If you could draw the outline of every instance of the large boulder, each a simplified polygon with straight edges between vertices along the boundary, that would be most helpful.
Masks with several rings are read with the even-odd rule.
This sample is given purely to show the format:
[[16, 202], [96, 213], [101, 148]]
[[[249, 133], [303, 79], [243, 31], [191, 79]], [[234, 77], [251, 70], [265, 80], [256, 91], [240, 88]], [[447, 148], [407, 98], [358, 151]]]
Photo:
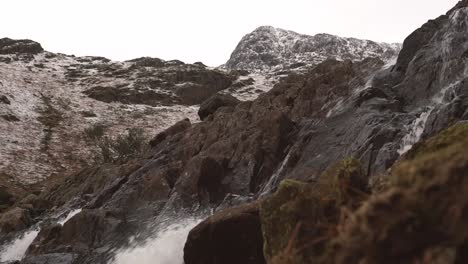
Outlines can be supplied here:
[[186, 264], [264, 264], [265, 262], [263, 255], [263, 241], [257, 202], [222, 211], [217, 213], [201, 223], [190, 232], [184, 248], [184, 260]]
[[236, 98], [231, 95], [225, 94], [216, 94], [202, 103], [199, 109], [198, 114], [201, 120], [205, 120], [208, 116], [212, 114], [218, 109], [222, 107], [233, 107], [240, 103], [240, 101]]

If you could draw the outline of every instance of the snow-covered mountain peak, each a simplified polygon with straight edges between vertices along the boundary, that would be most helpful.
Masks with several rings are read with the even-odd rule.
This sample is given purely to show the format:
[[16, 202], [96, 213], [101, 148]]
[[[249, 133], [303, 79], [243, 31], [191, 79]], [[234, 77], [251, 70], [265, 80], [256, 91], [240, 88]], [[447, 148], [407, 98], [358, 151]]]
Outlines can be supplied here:
[[305, 65], [312, 66], [330, 58], [341, 60], [349, 59], [354, 61], [361, 60], [367, 57], [378, 57], [386, 61], [393, 59], [398, 53], [401, 48], [401, 44], [394, 44], [380, 43], [368, 40], [362, 40], [354, 38], [346, 38], [323, 33], [312, 36], [297, 33], [293, 31], [277, 28], [270, 26], [260, 26], [251, 33], [244, 36], [232, 54], [230, 59], [225, 66], [229, 69], [240, 69], [258, 72], [279, 71], [300, 67]]

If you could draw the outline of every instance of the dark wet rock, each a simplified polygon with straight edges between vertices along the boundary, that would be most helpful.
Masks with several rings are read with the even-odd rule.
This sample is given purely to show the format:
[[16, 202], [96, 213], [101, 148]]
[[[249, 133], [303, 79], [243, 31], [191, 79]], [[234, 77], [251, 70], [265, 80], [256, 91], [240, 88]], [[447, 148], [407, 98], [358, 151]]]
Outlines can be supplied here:
[[7, 96], [3, 95], [1, 95], [0, 98], [0, 103], [1, 103], [5, 104], [10, 105], [11, 103]]
[[415, 31], [407, 37], [403, 43], [403, 45], [398, 57], [397, 63], [395, 66], [397, 71], [405, 72], [407, 68], [409, 63], [413, 60], [417, 52], [429, 42], [437, 31], [441, 29], [443, 20], [447, 19], [447, 16], [442, 16], [434, 20], [431, 20], [420, 28]]
[[172, 137], [186, 130], [191, 127], [191, 123], [189, 119], [185, 119], [183, 120], [178, 122], [169, 128], [155, 136], [149, 143], [153, 148], [163, 141], [168, 137]]
[[358, 96], [356, 101], [356, 105], [359, 106], [364, 102], [374, 98], [379, 98], [386, 99], [389, 97], [388, 96], [383, 90], [376, 88], [371, 88], [367, 89], [363, 90], [365, 91], [360, 92]]
[[30, 226], [32, 222], [29, 212], [25, 209], [24, 209], [16, 207], [7, 211], [0, 215], [0, 230], [5, 233], [23, 230]]
[[122, 222], [118, 214], [101, 210], [89, 210], [85, 209], [73, 217], [62, 226], [58, 224], [45, 227], [40, 233], [28, 251], [28, 256], [35, 256], [53, 253], [77, 252], [84, 253], [94, 248], [103, 246], [103, 242], [110, 233], [117, 232]]
[[404, 79], [395, 89], [406, 102], [410, 104], [417, 105], [425, 104], [429, 101], [437, 101], [436, 97], [443, 96], [444, 91], [450, 92], [454, 87], [462, 85], [461, 81], [465, 78], [465, 64], [459, 62], [467, 60], [463, 57], [463, 53], [468, 49], [468, 43], [466, 35], [466, 25], [463, 21], [466, 16], [467, 10], [463, 8], [454, 8], [445, 15], [430, 21], [425, 24], [406, 39], [396, 65], [396, 69], [405, 73]]
[[221, 94], [217, 94], [205, 101], [201, 104], [199, 109], [198, 114], [201, 120], [205, 120], [208, 116], [214, 113], [218, 108], [223, 107], [233, 107], [238, 104], [240, 103], [240, 101], [231, 95]]
[[0, 39], [0, 54], [36, 54], [44, 51], [43, 50], [43, 49], [39, 43], [29, 40], [15, 40], [7, 38], [2, 38], [4, 39]]
[[[278, 163], [285, 156], [284, 152], [290, 141], [295, 129], [294, 124], [287, 116], [279, 112], [270, 112], [267, 117], [261, 111], [250, 117], [243, 110], [234, 114], [217, 111], [211, 124], [201, 124], [187, 134], [191, 136], [183, 139], [193, 145], [195, 152], [198, 147], [202, 147], [198, 154], [187, 161], [184, 173], [182, 173], [176, 184], [176, 190], [188, 200], [199, 200], [205, 202], [220, 202], [227, 193], [247, 195], [252, 192], [256, 192], [266, 180], [266, 176], [272, 173]], [[240, 110], [243, 104], [237, 106]], [[211, 127], [211, 131], [206, 129]]]
[[236, 264], [240, 263], [251, 264], [261, 264], [265, 263], [263, 255], [263, 240], [257, 203], [253, 203], [225, 210], [218, 213], [210, 217], [201, 223], [190, 232], [184, 248], [184, 260], [186, 264]]

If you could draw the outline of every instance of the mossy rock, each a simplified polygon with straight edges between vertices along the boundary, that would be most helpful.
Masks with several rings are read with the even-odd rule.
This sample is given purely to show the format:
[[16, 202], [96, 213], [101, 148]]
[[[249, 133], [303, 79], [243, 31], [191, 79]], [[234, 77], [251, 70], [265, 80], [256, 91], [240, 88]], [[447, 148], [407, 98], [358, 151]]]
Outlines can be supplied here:
[[[379, 263], [383, 264], [404, 263], [468, 263], [464, 252], [468, 241], [468, 140], [464, 136], [468, 128], [467, 124], [459, 124], [422, 143], [409, 155], [405, 159], [394, 166], [392, 173], [393, 180], [388, 190], [373, 196], [345, 220], [338, 224], [339, 233], [329, 243], [320, 263]], [[433, 262], [432, 259], [453, 260], [446, 262]]]
[[336, 200], [337, 206], [347, 205], [353, 207], [359, 205], [365, 197], [367, 199], [368, 185], [368, 180], [364, 175], [361, 164], [358, 160], [349, 158], [329, 167], [319, 178], [320, 191], [332, 196]]
[[455, 125], [441, 132], [435, 136], [425, 141], [420, 142], [415, 144], [404, 156], [404, 160], [413, 160], [418, 157], [426, 154], [435, 153], [440, 150], [450, 147], [457, 143], [466, 142], [468, 141], [468, 122], [463, 122]]
[[310, 263], [310, 260], [320, 255], [325, 248], [327, 240], [332, 237], [336, 224], [340, 218], [342, 207], [356, 206], [366, 197], [365, 193], [367, 189], [359, 161], [349, 159], [338, 163], [327, 170], [313, 183], [307, 183], [289, 179], [282, 182], [274, 195], [266, 199], [261, 203], [260, 210], [264, 240], [264, 254], [268, 263], [288, 264], [295, 263]]
[[[432, 172], [436, 169], [439, 170], [452, 165], [449, 159], [447, 160], [450, 164], [446, 163], [447, 154], [448, 153], [463, 151], [463, 146], [468, 146], [468, 123], [459, 123], [441, 132], [437, 135], [427, 140], [414, 145], [412, 149], [403, 157], [401, 161], [394, 165], [390, 179], [390, 186], [412, 186], [419, 183], [417, 181], [426, 181], [428, 177], [420, 177], [422, 173], [424, 175], [428, 174], [421, 171], [425, 169]], [[438, 166], [433, 166], [435, 162]]]

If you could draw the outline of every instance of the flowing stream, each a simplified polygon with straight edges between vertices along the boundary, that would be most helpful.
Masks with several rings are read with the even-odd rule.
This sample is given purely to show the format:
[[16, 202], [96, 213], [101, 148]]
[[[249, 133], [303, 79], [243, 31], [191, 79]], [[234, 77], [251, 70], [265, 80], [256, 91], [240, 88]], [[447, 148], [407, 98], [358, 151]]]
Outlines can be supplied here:
[[[29, 247], [33, 242], [39, 233], [40, 231], [39, 224], [35, 227], [26, 231], [5, 247], [0, 251], [0, 262], [4, 262], [11, 261], [21, 260], [24, 256], [26, 252]], [[81, 209], [77, 209], [69, 212], [66, 216], [58, 221], [59, 224], [63, 225], [74, 216], [80, 212], [81, 212]]]
[[132, 246], [128, 248], [118, 251], [110, 264], [155, 264], [183, 264], [183, 249], [188, 235], [191, 229], [195, 227], [198, 223], [202, 221], [202, 218], [187, 218], [177, 220], [167, 226], [160, 229], [154, 236], [146, 240], [142, 245], [131, 241]]

